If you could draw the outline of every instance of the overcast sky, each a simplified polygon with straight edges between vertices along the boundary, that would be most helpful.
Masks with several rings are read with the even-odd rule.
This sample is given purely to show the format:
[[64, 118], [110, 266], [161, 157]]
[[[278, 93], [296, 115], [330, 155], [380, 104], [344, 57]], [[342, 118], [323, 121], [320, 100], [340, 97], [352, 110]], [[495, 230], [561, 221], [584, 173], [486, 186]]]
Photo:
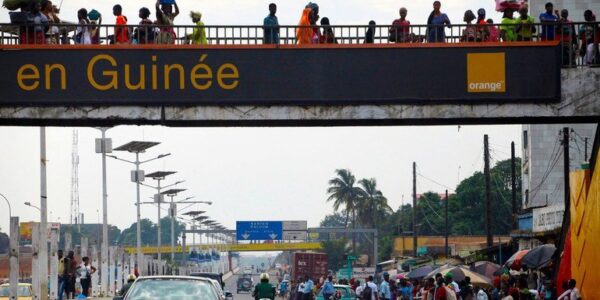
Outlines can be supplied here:
[[[395, 209], [403, 200], [411, 202], [412, 162], [417, 161], [419, 173], [441, 184], [454, 188], [460, 178], [468, 176], [483, 166], [483, 134], [489, 133], [494, 161], [509, 158], [510, 142], [514, 140], [520, 150], [520, 126], [507, 126], [463, 126], [459, 131], [457, 126], [435, 127], [362, 127], [314, 128], [172, 128], [153, 126], [120, 126], [107, 131], [115, 147], [134, 140], [163, 142], [141, 157], [150, 158], [163, 153], [172, 153], [172, 156], [147, 164], [143, 168], [147, 173], [160, 170], [177, 171], [166, 183], [187, 180], [180, 187], [189, 189], [181, 197], [195, 196], [197, 200], [214, 201], [213, 207], [199, 204], [194, 209], [208, 210], [208, 215], [233, 229], [237, 220], [308, 220], [310, 226], [316, 226], [325, 215], [332, 212], [331, 204], [325, 204], [327, 184], [337, 168], [350, 168], [357, 178], [376, 178], [379, 186]], [[22, 221], [40, 220], [38, 211], [23, 204], [27, 200], [39, 206], [40, 184], [39, 145], [39, 127], [0, 127], [0, 191], [12, 202], [13, 214], [20, 216]], [[68, 223], [71, 183], [72, 128], [47, 128], [48, 184], [48, 205], [52, 220]], [[79, 182], [81, 211], [86, 214], [86, 222], [98, 222], [97, 209], [102, 213], [101, 174], [101, 155], [94, 152], [94, 139], [100, 136], [100, 130], [79, 127]], [[109, 158], [107, 162], [108, 178], [109, 222], [123, 229], [135, 221], [135, 186], [130, 180], [131, 165]], [[418, 194], [427, 190], [442, 192], [445, 188], [424, 178], [418, 178]], [[8, 214], [5, 203], [0, 202], [0, 225], [3, 229], [8, 227]], [[156, 221], [157, 209], [153, 206], [144, 206], [142, 216]], [[153, 190], [142, 187], [142, 201], [150, 201]], [[133, 159], [133, 154], [115, 152], [122, 158]]]
[[[338, 168], [350, 168], [358, 178], [374, 177], [394, 208], [399, 206], [403, 198], [408, 202], [411, 194], [411, 163], [417, 161], [421, 173], [445, 185], [455, 186], [459, 177], [463, 178], [482, 168], [482, 142], [484, 133], [490, 134], [497, 159], [508, 158], [510, 140], [520, 145], [520, 126], [484, 126], [455, 127], [281, 128], [227, 128], [177, 129], [161, 127], [121, 126], [108, 131], [115, 147], [132, 140], [159, 141], [163, 143], [150, 150], [145, 157], [171, 152], [172, 156], [143, 166], [146, 171], [167, 170], [179, 171], [170, 181], [187, 180], [180, 186], [189, 190], [182, 195], [215, 202], [214, 206], [199, 205], [195, 208], [208, 210], [210, 216], [233, 228], [236, 220], [294, 219], [308, 220], [310, 226], [316, 226], [325, 214], [331, 213], [331, 204], [325, 205], [327, 182]], [[0, 192], [6, 195], [13, 204], [13, 213], [20, 216], [22, 221], [39, 219], [37, 211], [22, 204], [27, 200], [39, 205], [39, 128], [0, 127]], [[321, 17], [328, 17], [333, 25], [364, 24], [373, 19], [379, 24], [390, 24], [397, 16], [400, 6], [408, 7], [408, 18], [414, 24], [424, 24], [431, 9], [431, 1], [393, 1], [319, 0]], [[68, 222], [71, 185], [71, 128], [48, 128], [48, 201], [53, 220]], [[179, 0], [182, 13], [175, 24], [192, 24], [187, 15], [191, 9], [202, 11], [206, 25], [250, 25], [261, 24], [271, 0]], [[100, 155], [94, 153], [94, 139], [100, 135], [96, 129], [79, 128], [80, 165], [79, 170], [81, 211], [85, 213], [87, 222], [98, 222], [97, 210], [101, 209], [101, 168]], [[130, 165], [109, 158], [108, 166], [109, 222], [123, 228], [135, 221], [135, 185], [129, 181]], [[78, 8], [96, 9], [104, 14], [104, 24], [112, 24], [111, 6], [120, 2], [132, 25], [137, 23], [137, 12], [143, 5], [153, 9], [154, 1], [63, 0], [61, 19], [75, 21]], [[465, 9], [486, 8], [489, 17], [499, 21], [500, 15], [493, 11], [495, 1], [454, 0], [442, 2], [442, 10], [448, 14], [453, 23], [461, 23]], [[276, 1], [281, 25], [296, 25], [307, 0]], [[435, 190], [441, 192], [444, 188], [420, 178], [418, 190]], [[0, 202], [0, 225], [5, 232], [8, 225], [6, 205]], [[143, 216], [156, 220], [156, 207], [147, 206], [142, 210]], [[142, 188], [143, 200], [149, 200], [153, 193], [150, 189]], [[6, 22], [9, 14], [1, 13], [0, 21]], [[132, 160], [131, 154], [118, 154]]]

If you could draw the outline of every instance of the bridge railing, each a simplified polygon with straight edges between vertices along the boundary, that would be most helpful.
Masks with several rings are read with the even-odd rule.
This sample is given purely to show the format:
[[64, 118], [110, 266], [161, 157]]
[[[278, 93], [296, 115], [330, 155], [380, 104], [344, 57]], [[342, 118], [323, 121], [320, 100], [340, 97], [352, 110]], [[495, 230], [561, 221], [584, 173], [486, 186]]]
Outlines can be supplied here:
[[[520, 24], [503, 25], [499, 24], [416, 25], [400, 26], [384, 25], [288, 26], [268, 27], [253, 25], [207, 25], [200, 28], [196, 26], [125, 25], [65, 24], [38, 24], [26, 21], [25, 23], [0, 24], [0, 45], [15, 45], [48, 44], [64, 46], [80, 44], [96, 44], [100, 45], [121, 44], [156, 44], [179, 45], [199, 44], [206, 45], [253, 45], [274, 44], [283, 45], [312, 44], [339, 44], [343, 45], [374, 44], [429, 44], [433, 43], [437, 45], [465, 43], [481, 44], [503, 42], [535, 43], [548, 40], [560, 41], [563, 64], [568, 66], [596, 64], [600, 62], [598, 47], [600, 40], [600, 23], [566, 23], [544, 24], [539, 23], [526, 25]], [[299, 40], [297, 32], [304, 32], [307, 39]]]

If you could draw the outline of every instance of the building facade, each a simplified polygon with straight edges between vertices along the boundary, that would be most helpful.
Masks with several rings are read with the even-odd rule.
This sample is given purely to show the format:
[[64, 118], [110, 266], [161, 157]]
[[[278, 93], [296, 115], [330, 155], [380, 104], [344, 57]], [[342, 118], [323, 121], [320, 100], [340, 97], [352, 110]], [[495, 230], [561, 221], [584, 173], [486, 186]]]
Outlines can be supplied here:
[[522, 181], [523, 190], [522, 209], [523, 213], [520, 219], [522, 224], [527, 224], [526, 216], [531, 218], [528, 228], [521, 228], [520, 248], [530, 248], [542, 243], [552, 240], [555, 231], [561, 229], [564, 210], [564, 174], [563, 127], [570, 128], [569, 153], [570, 171], [582, 169], [585, 164], [589, 159], [596, 130], [596, 124], [552, 124], [550, 125], [523, 125], [522, 130]]

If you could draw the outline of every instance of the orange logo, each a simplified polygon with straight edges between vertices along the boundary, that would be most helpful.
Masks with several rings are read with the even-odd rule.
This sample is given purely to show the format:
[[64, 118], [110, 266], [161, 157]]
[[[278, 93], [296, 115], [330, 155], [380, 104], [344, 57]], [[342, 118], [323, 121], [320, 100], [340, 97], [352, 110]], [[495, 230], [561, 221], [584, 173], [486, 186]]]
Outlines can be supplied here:
[[506, 76], [505, 53], [467, 53], [467, 88], [469, 93], [501, 93], [506, 92]]

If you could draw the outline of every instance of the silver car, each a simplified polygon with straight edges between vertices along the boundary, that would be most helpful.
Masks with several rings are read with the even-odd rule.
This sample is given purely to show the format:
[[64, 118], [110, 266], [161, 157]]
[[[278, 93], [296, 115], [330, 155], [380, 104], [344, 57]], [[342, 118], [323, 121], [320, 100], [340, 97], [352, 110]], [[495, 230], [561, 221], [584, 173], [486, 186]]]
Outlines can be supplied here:
[[132, 300], [187, 300], [222, 300], [222, 296], [218, 293], [210, 279], [182, 276], [149, 276], [147, 277], [141, 277], [136, 280], [124, 297], [116, 297], [113, 299]]

